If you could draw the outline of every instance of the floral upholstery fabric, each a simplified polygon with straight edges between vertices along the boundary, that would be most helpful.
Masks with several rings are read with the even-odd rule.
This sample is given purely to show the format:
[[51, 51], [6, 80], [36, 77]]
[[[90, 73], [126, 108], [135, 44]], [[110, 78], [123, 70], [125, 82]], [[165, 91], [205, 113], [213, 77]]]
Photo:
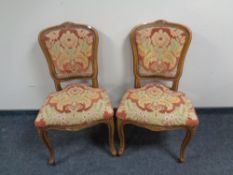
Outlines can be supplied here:
[[127, 120], [159, 126], [194, 126], [198, 125], [199, 121], [194, 108], [190, 100], [186, 98], [186, 97], [183, 93], [170, 90], [170, 89], [160, 84], [148, 84], [143, 87], [136, 89], [132, 89], [128, 90], [121, 100], [117, 113], [117, 117], [118, 117], [124, 120]]
[[113, 111], [110, 100], [107, 94], [104, 90], [96, 88], [89, 87], [85, 85], [81, 84], [74, 84], [68, 86], [61, 91], [50, 94], [47, 98], [44, 104], [40, 110], [38, 115], [35, 121], [35, 127], [55, 126], [53, 125], [60, 126], [68, 126], [85, 124], [103, 119], [107, 119], [113, 116]]
[[185, 31], [176, 28], [170, 27], [151, 27], [137, 30], [135, 34], [136, 44], [138, 54], [139, 62], [139, 74], [143, 76], [148, 76], [155, 75], [173, 77], [176, 75], [177, 68], [178, 64], [186, 39], [186, 35]]
[[77, 27], [73, 25], [69, 24], [65, 27], [62, 27], [58, 29], [51, 30], [45, 33], [43, 37], [43, 41], [51, 57], [53, 65], [54, 65], [56, 74], [59, 78], [62, 78], [70, 76], [89, 76], [93, 73], [92, 69], [94, 42], [95, 37], [92, 31], [85, 28]]

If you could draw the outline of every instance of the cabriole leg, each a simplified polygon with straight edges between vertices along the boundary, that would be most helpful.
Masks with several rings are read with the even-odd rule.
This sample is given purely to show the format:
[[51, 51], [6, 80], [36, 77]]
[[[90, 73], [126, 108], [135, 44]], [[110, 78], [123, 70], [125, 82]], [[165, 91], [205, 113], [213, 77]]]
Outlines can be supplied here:
[[122, 120], [118, 118], [117, 120], [118, 134], [119, 139], [120, 143], [120, 147], [118, 151], [118, 155], [120, 156], [124, 153], [125, 147], [125, 142], [124, 129], [124, 125], [123, 120]]
[[180, 152], [180, 156], [179, 160], [180, 162], [184, 162], [184, 157], [185, 151], [187, 147], [187, 146], [194, 135], [195, 133], [196, 128], [187, 128], [186, 130], [186, 134], [185, 138], [184, 138], [182, 143], [181, 145]]
[[40, 128], [37, 129], [40, 137], [42, 141], [48, 150], [49, 152], [49, 162], [47, 162], [51, 165], [55, 164], [55, 153], [51, 143], [48, 137], [48, 133], [47, 130]]
[[115, 130], [114, 124], [114, 120], [112, 117], [108, 122], [109, 136], [109, 144], [111, 152], [113, 156], [116, 156], [117, 152], [114, 144], [114, 128]]

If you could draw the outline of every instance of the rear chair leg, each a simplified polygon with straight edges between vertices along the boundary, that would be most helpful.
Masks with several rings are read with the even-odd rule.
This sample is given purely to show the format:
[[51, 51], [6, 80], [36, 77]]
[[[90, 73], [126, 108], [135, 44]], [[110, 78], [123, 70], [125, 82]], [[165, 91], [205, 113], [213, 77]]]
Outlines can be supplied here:
[[108, 121], [108, 125], [107, 123], [109, 131], [109, 143], [111, 154], [114, 156], [116, 156], [117, 152], [114, 144], [114, 128], [115, 130], [114, 123], [114, 119], [112, 118]]
[[187, 128], [186, 131], [186, 135], [184, 139], [183, 140], [180, 150], [180, 156], [179, 160], [182, 164], [184, 161], [184, 154], [187, 147], [187, 146], [194, 135], [195, 133], [196, 127], [192, 128]]
[[123, 120], [122, 120], [118, 118], [117, 119], [118, 133], [119, 138], [120, 142], [120, 147], [118, 153], [119, 157], [120, 156], [124, 153], [125, 147], [125, 142], [124, 129], [124, 125]]
[[55, 153], [51, 143], [49, 140], [48, 135], [48, 133], [46, 129], [39, 128], [37, 129], [40, 137], [42, 141], [48, 150], [49, 152], [49, 162], [47, 162], [51, 165], [55, 164]]

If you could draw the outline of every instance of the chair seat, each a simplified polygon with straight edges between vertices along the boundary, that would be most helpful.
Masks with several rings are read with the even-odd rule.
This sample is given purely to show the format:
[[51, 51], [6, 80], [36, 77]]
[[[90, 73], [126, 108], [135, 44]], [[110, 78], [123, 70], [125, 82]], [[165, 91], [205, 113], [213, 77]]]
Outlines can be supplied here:
[[106, 92], [102, 89], [89, 87], [85, 85], [81, 84], [73, 84], [66, 87], [62, 90], [57, 92], [51, 93], [47, 98], [44, 104], [40, 110], [38, 115], [35, 121], [35, 126], [40, 128], [44, 127], [53, 126], [73, 126], [86, 124], [97, 121], [107, 119], [113, 117], [113, 110], [110, 99]]
[[173, 91], [163, 85], [159, 84], [148, 84], [143, 87], [136, 89], [129, 89], [123, 97], [120, 103], [117, 113], [117, 117], [123, 120], [127, 120], [139, 123], [147, 124], [162, 127], [166, 127], [172, 126], [170, 127], [189, 126], [198, 126], [199, 121], [194, 108], [190, 100], [186, 97], [184, 93]]

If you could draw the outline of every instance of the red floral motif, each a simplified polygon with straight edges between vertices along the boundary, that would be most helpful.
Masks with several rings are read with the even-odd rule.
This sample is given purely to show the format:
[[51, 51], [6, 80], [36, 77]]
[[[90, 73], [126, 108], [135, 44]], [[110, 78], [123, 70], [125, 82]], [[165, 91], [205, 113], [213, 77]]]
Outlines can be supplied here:
[[42, 117], [41, 119], [37, 121], [36, 119], [34, 123], [36, 127], [41, 128], [45, 127], [46, 123]]
[[127, 115], [125, 111], [120, 111], [122, 112], [117, 112], [117, 117], [121, 118], [121, 119], [125, 120]]
[[88, 87], [84, 85], [74, 85], [67, 88], [66, 88], [58, 93], [55, 93], [50, 96], [48, 100], [48, 104], [56, 109], [58, 112], [63, 113], [63, 112], [68, 113], [75, 111], [79, 112], [86, 111], [90, 108], [91, 108], [94, 103], [98, 102], [98, 100], [102, 99], [102, 92], [104, 92], [100, 89], [91, 89]]
[[113, 116], [113, 112], [111, 112], [105, 111], [104, 114], [104, 118], [107, 119], [111, 118]]
[[75, 33], [68, 30], [67, 32], [63, 33], [60, 37], [60, 43], [63, 48], [66, 48], [71, 49], [76, 47], [78, 43], [78, 38]]
[[199, 120], [197, 119], [188, 118], [186, 122], [186, 125], [191, 126], [198, 126], [199, 124]]
[[128, 97], [127, 98], [131, 100], [133, 102], [141, 109], [150, 112], [154, 111], [156, 108], [161, 113], [170, 113], [175, 110], [175, 108], [181, 106], [179, 105], [184, 104], [182, 97], [185, 94], [178, 92], [173, 92], [167, 88], [158, 84], [149, 84], [140, 89], [136, 89], [129, 91]]
[[161, 29], [157, 30], [159, 31], [154, 31], [154, 33], [153, 33], [151, 38], [152, 42], [152, 44], [156, 47], [162, 48], [166, 48], [170, 42], [170, 38], [171, 39], [168, 33], [165, 31]]
[[[155, 72], [156, 73], [158, 71], [162, 73], [166, 73], [167, 70], [169, 70], [169, 66], [170, 66], [168, 63], [160, 61], [158, 62], [154, 61], [149, 63], [149, 67], [148, 68], [152, 71], [150, 72]], [[143, 63], [141, 64], [144, 65], [145, 68], [145, 64]]]

